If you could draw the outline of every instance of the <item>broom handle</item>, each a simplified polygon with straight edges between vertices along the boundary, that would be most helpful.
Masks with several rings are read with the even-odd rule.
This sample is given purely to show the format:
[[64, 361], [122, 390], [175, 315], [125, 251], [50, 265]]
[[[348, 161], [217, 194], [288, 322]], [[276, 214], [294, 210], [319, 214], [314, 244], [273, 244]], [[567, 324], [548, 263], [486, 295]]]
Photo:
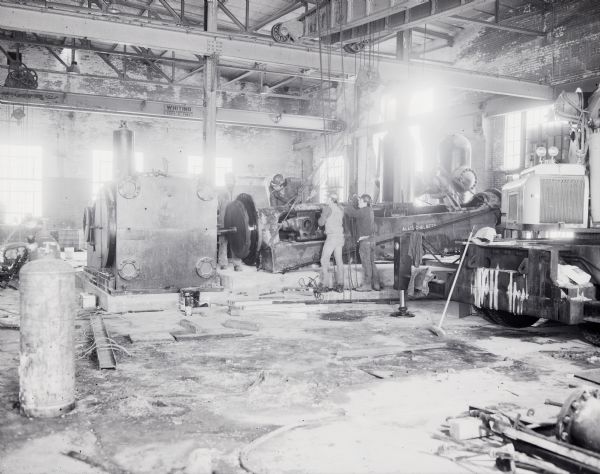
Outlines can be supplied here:
[[441, 328], [446, 315], [451, 298], [461, 269], [473, 234], [473, 229], [468, 237], [468, 239], [464, 250], [457, 270], [448, 296], [445, 305], [443, 312], [437, 327]]

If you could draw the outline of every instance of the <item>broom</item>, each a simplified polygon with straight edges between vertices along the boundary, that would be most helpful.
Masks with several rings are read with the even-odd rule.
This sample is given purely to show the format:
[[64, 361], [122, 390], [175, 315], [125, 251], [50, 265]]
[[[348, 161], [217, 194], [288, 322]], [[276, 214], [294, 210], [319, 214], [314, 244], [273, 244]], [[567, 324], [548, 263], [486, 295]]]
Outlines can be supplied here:
[[469, 235], [463, 252], [460, 260], [458, 268], [455, 274], [453, 282], [444, 307], [442, 315], [437, 325], [432, 325], [427, 328], [430, 332], [439, 337], [445, 336], [446, 334], [442, 327], [449, 305], [457, 280], [466, 256], [467, 251], [473, 235], [474, 227]]

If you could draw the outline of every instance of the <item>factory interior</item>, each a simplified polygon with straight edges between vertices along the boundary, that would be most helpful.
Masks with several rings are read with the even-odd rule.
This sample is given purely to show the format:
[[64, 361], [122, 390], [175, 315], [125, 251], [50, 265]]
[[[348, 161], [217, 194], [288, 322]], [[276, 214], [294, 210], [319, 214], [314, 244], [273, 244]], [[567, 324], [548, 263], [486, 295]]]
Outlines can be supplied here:
[[0, 474], [189, 474], [600, 473], [600, 1], [585, 0], [0, 0]]

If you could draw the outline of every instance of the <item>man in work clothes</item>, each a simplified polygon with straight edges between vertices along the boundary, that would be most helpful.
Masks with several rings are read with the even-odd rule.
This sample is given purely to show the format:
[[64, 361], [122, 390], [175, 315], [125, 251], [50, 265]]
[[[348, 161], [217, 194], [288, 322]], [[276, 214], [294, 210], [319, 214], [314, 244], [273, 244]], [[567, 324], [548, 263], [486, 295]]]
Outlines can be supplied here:
[[[225, 175], [225, 189], [218, 193], [217, 221], [218, 227], [223, 228], [224, 226], [225, 211], [228, 205], [234, 198], [235, 177], [232, 172]], [[226, 233], [218, 236], [218, 264], [221, 270], [225, 270], [228, 266], [228, 242]], [[237, 258], [231, 251], [233, 265], [235, 271], [242, 271], [241, 259]]]
[[[344, 285], [344, 270], [342, 256], [342, 251], [344, 243], [344, 236], [343, 225], [344, 209], [338, 202], [338, 196], [334, 193], [330, 193], [327, 204], [323, 209], [322, 213], [318, 221], [319, 226], [325, 226], [326, 240], [324, 244], [320, 261], [321, 267], [320, 281], [322, 286], [327, 289], [334, 288], [339, 292], [343, 291]], [[329, 270], [330, 260], [333, 253], [335, 259], [336, 269], [336, 286], [332, 287], [330, 279]]]
[[371, 197], [367, 194], [363, 194], [358, 200], [357, 207], [353, 206], [345, 206], [344, 213], [348, 216], [355, 219], [358, 239], [358, 246], [363, 272], [363, 279], [358, 291], [369, 291], [373, 289], [377, 291], [381, 289], [379, 280], [379, 276], [377, 268], [375, 264], [375, 249], [371, 238], [374, 234], [374, 213], [371, 204]]

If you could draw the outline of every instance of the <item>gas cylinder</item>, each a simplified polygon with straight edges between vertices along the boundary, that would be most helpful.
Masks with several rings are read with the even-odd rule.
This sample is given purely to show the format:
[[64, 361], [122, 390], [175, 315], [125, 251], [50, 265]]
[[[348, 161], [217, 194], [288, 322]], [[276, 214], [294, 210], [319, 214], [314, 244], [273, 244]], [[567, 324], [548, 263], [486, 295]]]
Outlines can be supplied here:
[[20, 334], [19, 397], [22, 414], [31, 417], [49, 417], [58, 416], [71, 410], [75, 405], [75, 360], [74, 323], [76, 310], [75, 281], [75, 272], [71, 265], [61, 260], [45, 258], [28, 262], [20, 271]]

